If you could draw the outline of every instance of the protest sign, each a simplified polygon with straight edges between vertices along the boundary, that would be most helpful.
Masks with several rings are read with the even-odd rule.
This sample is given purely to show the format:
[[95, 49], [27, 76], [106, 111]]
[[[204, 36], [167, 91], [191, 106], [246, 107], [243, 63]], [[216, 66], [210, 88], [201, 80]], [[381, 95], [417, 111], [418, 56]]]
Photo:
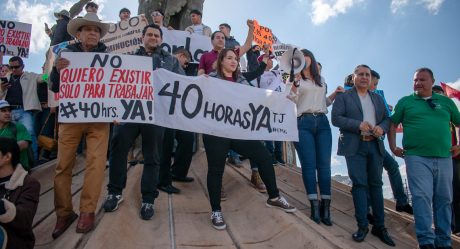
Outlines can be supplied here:
[[199, 63], [200, 58], [202, 54], [211, 50], [212, 49], [212, 45], [210, 37], [193, 33], [190, 33], [186, 31], [170, 30], [163, 29], [163, 43], [160, 45], [163, 49], [173, 54], [178, 48], [183, 48], [189, 51], [192, 56], [191, 63]]
[[108, 32], [101, 40], [107, 47], [107, 52], [111, 53], [126, 54], [132, 54], [143, 44], [142, 37], [142, 31], [144, 27], [148, 25], [148, 22], [144, 15], [140, 15], [131, 18], [125, 21], [121, 21], [115, 24], [111, 24]]
[[28, 58], [29, 53], [29, 49], [31, 38], [31, 29], [32, 25], [30, 24], [13, 21], [4, 20], [0, 20], [0, 53], [11, 56], [19, 56], [24, 58]]
[[[47, 52], [46, 55], [46, 60], [44, 65], [44, 69], [43, 73], [48, 77], [51, 73], [55, 60], [57, 57], [60, 51], [67, 46], [75, 43], [75, 39], [70, 41], [66, 41], [55, 45], [50, 47]], [[48, 106], [51, 107], [57, 107], [59, 103], [59, 95], [60, 94], [49, 91], [48, 94]], [[46, 81], [50, 80], [47, 77]]]
[[70, 66], [60, 71], [59, 104], [59, 122], [67, 123], [92, 122], [109, 122], [116, 121], [121, 122], [152, 123], [154, 119], [153, 106], [152, 59], [150, 57], [96, 53], [76, 53], [62, 52], [61, 56], [69, 60]]
[[254, 37], [254, 42], [259, 45], [262, 46], [265, 44], [271, 45], [270, 46], [270, 47], [275, 43], [274, 38], [274, 37], [270, 28], [263, 26], [261, 26], [255, 19], [254, 21], [254, 33], [253, 31]]
[[294, 47], [294, 46], [290, 44], [285, 44], [282, 43], [278, 44], [273, 44], [273, 48], [274, 54], [277, 60], [281, 60], [280, 59], [284, 53], [285, 52], [289, 49]]
[[295, 104], [286, 98], [286, 96], [282, 93], [257, 88], [205, 76], [193, 77], [188, 77], [172, 73], [163, 69], [154, 71], [153, 78], [155, 90], [155, 124], [166, 127], [200, 133], [236, 139], [257, 140], [298, 141], [296, 110]]

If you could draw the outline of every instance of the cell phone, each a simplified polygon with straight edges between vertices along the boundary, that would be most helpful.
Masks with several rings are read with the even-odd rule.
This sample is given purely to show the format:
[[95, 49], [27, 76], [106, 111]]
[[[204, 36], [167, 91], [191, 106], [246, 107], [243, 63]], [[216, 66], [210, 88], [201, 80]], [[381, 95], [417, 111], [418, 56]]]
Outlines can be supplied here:
[[0, 80], [2, 84], [7, 83], [8, 83], [8, 78], [4, 77], [1, 77]]

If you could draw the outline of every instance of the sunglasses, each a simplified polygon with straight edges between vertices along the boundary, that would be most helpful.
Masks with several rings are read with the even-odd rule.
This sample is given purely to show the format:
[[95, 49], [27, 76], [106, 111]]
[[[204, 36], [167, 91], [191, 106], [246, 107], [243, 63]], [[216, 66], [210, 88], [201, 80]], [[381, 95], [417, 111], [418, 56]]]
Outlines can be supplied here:
[[18, 69], [24, 65], [19, 65], [17, 66], [8, 66], [12, 69]]
[[432, 110], [435, 110], [436, 106], [436, 105], [437, 104], [433, 103], [433, 99], [427, 99], [426, 101]]
[[159, 12], [154, 12], [150, 15], [153, 16], [164, 16]]

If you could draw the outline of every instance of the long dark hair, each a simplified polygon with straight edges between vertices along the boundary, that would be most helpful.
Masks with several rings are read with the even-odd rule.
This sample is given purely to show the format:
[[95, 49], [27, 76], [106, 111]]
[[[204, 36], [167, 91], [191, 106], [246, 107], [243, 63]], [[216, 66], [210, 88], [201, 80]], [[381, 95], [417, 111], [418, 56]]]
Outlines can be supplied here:
[[[304, 56], [310, 57], [311, 61], [310, 70], [310, 72], [316, 85], [322, 87], [321, 77], [318, 70], [317, 63], [317, 62], [312, 52], [306, 49], [302, 49], [301, 52], [302, 52]], [[307, 78], [304, 74], [302, 69], [301, 74], [302, 79], [306, 80]]]
[[239, 58], [235, 51], [233, 49], [229, 49], [227, 48], [222, 50], [221, 50], [216, 61], [216, 71], [217, 75], [221, 77], [221, 78], [225, 78], [222, 67], [223, 67], [222, 62], [225, 57], [229, 51], [233, 52], [236, 55], [238, 63], [237, 66], [236, 70], [233, 72], [232, 73], [232, 77], [235, 82], [237, 80], [240, 73], [239, 60]]

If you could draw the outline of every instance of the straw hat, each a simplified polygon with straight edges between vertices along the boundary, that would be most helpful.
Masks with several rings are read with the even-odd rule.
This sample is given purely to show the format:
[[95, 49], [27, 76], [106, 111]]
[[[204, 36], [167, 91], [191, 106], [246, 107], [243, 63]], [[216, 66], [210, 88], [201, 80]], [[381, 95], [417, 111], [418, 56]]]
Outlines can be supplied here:
[[97, 26], [101, 31], [101, 39], [108, 31], [110, 26], [108, 23], [104, 23], [98, 18], [97, 14], [93, 13], [87, 13], [86, 15], [82, 17], [78, 17], [74, 19], [70, 20], [69, 24], [68, 22], [67, 30], [69, 34], [75, 37], [78, 30], [79, 29], [84, 26]]

